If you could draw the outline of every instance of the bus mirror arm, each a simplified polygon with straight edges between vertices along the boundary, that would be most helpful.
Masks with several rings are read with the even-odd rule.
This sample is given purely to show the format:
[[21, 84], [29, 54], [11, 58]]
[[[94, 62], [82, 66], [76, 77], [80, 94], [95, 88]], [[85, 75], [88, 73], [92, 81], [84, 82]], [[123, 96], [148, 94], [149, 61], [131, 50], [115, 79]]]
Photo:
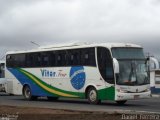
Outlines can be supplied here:
[[115, 74], [119, 74], [119, 63], [117, 59], [115, 58], [113, 58], [114, 70]]
[[147, 64], [147, 63], [150, 59], [148, 56], [145, 61], [145, 64]]

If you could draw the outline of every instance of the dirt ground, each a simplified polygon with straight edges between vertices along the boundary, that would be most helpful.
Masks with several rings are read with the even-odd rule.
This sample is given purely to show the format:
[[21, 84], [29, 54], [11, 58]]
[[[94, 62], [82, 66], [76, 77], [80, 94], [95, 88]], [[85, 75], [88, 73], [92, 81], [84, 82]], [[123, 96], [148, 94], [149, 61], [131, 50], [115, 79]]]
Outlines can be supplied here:
[[160, 120], [160, 114], [153, 114], [129, 113], [125, 113], [121, 114], [116, 112], [97, 112], [81, 111], [63, 110], [51, 109], [47, 108], [27, 107], [28, 106], [24, 107], [8, 106], [1, 105], [3, 106], [0, 106], [0, 120]]
[[[8, 106], [0, 106], [0, 120], [120, 120], [122, 116], [123, 115], [117, 114], [119, 113], [110, 114], [103, 112], [95, 112], [81, 111], [63, 110], [59, 110], [43, 108], [20, 107]], [[9, 118], [11, 119], [8, 119]]]

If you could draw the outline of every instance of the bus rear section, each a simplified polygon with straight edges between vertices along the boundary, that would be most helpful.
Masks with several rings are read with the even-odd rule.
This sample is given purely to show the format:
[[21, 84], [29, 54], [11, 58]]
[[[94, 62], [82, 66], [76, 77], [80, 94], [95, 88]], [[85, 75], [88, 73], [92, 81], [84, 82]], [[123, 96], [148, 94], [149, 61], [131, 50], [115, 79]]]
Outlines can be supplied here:
[[5, 62], [4, 61], [0, 61], [0, 92], [5, 92], [6, 91], [5, 87], [6, 83], [5, 74]]

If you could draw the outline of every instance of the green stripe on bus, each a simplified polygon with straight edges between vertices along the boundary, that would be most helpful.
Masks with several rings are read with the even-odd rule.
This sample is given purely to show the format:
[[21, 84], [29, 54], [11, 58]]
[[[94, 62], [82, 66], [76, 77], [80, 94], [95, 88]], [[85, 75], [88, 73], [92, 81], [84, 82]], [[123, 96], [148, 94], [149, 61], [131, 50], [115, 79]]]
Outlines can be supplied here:
[[104, 89], [99, 90], [98, 93], [98, 99], [105, 100], [115, 100], [115, 87], [112, 86]]

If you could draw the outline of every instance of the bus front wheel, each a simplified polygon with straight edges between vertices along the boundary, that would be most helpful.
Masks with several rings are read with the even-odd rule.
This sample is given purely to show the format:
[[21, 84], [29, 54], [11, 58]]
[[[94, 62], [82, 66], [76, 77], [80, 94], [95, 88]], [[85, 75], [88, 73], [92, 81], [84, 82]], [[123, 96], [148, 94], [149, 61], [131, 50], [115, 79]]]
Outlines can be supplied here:
[[90, 104], [99, 104], [101, 102], [98, 98], [97, 90], [93, 87], [90, 87], [87, 92], [87, 97]]
[[38, 98], [36, 96], [32, 96], [30, 87], [27, 85], [25, 87], [24, 85], [23, 91], [23, 95], [25, 99], [30, 100], [36, 100]]

